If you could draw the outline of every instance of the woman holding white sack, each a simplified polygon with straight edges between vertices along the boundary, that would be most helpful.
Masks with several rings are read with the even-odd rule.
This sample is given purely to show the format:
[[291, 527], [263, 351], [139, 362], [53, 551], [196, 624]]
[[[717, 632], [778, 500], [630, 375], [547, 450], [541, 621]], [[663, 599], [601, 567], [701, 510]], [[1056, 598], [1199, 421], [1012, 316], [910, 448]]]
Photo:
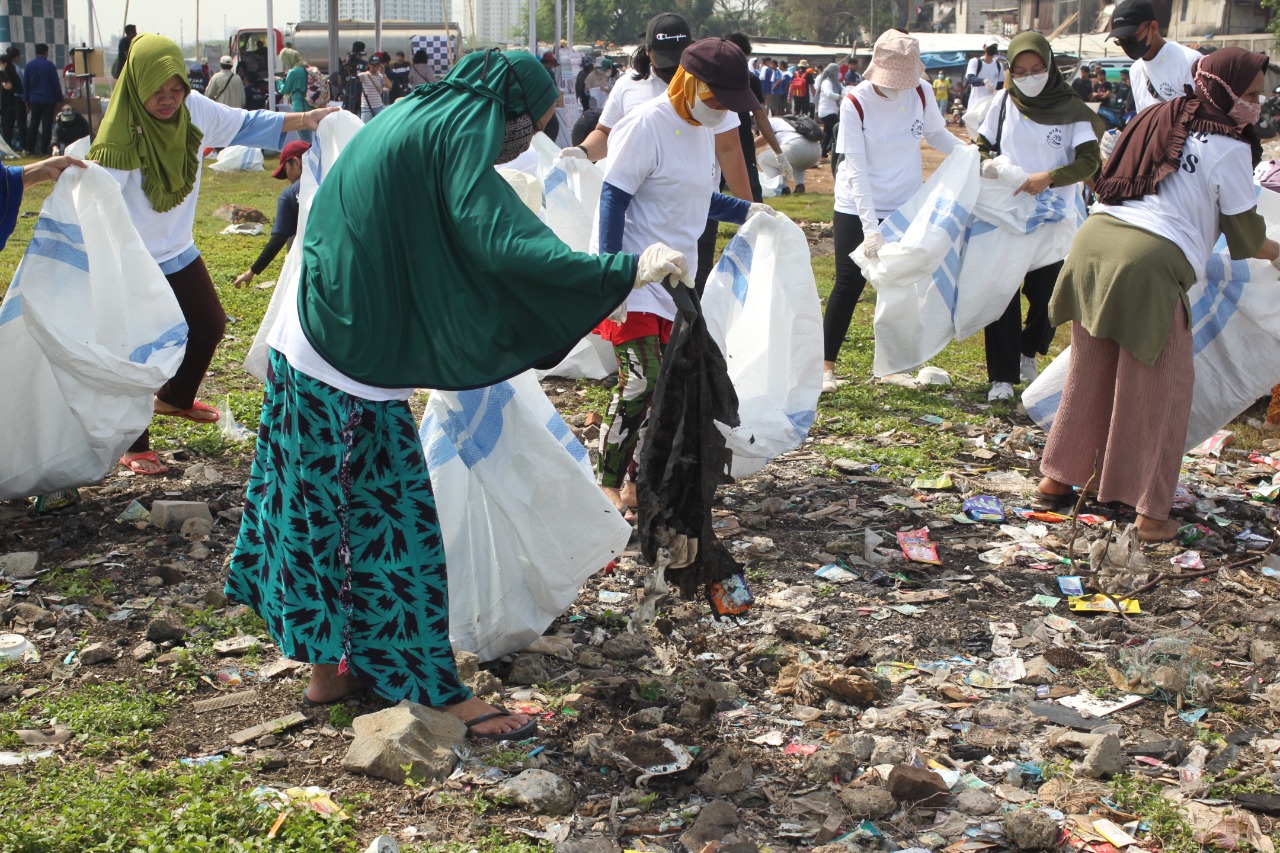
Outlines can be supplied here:
[[923, 184], [923, 168], [919, 142], [922, 138], [933, 148], [946, 156], [962, 143], [946, 129], [945, 120], [937, 108], [920, 59], [919, 42], [900, 30], [886, 30], [874, 44], [872, 60], [861, 82], [842, 100], [836, 151], [842, 155], [835, 182], [834, 232], [836, 275], [824, 316], [824, 344], [823, 393], [836, 391], [835, 363], [866, 281], [850, 254], [861, 244], [867, 258], [876, 258], [885, 241], [878, 224], [905, 203]]
[[[1061, 196], [1071, 211], [1079, 183], [1095, 175], [1100, 162], [1099, 137], [1105, 129], [1104, 121], [1080, 99], [1058, 70], [1048, 41], [1039, 33], [1031, 31], [1015, 35], [1009, 46], [1010, 65], [1006, 87], [998, 93], [979, 130], [977, 143], [984, 157], [983, 174], [993, 176], [995, 164], [986, 159], [1002, 155], [1029, 174], [1026, 181], [1016, 192], [1036, 196], [1049, 190]], [[990, 401], [1011, 400], [1014, 395], [1013, 387], [1021, 380], [1032, 382], [1038, 374], [1034, 356], [1047, 353], [1055, 331], [1048, 314], [1048, 306], [1062, 263], [1061, 259], [1028, 272], [1021, 287], [1029, 302], [1025, 327], [1022, 322], [1021, 297], [1016, 291], [1004, 315], [986, 327], [984, 336], [988, 375], [991, 386], [987, 396]]]
[[1180, 523], [1169, 517], [1183, 453], [1194, 388], [1193, 344], [1187, 291], [1204, 272], [1213, 247], [1221, 233], [1234, 260], [1257, 258], [1277, 263], [1280, 245], [1266, 237], [1265, 222], [1258, 213], [1252, 171], [1262, 155], [1254, 127], [1260, 113], [1268, 56], [1226, 46], [1200, 60], [1187, 95], [1144, 110], [1126, 127], [1094, 188], [1102, 203], [1078, 231], [1049, 308], [1055, 322], [1073, 322], [1069, 371], [1041, 465], [1041, 505], [1070, 503], [1073, 486], [1096, 489], [1099, 502], [1122, 501], [1137, 511], [1136, 528], [1142, 542], [1174, 539]]

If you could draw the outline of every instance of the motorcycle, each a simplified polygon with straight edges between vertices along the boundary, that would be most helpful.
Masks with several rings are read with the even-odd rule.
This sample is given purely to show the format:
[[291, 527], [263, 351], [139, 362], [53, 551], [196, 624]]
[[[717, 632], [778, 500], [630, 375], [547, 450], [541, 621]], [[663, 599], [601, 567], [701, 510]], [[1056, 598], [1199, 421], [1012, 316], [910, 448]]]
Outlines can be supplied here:
[[1256, 125], [1257, 136], [1261, 139], [1275, 138], [1280, 131], [1280, 87], [1277, 87], [1262, 105], [1261, 115]]

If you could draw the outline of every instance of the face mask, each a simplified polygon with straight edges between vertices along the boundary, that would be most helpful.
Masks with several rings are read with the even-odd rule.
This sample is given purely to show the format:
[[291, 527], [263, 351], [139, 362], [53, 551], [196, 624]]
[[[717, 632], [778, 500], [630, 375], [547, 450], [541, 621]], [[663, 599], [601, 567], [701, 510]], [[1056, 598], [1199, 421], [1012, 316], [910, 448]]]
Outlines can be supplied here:
[[695, 98], [690, 111], [691, 116], [701, 125], [709, 129], [713, 129], [720, 125], [727, 117], [728, 110], [717, 110], [710, 107], [700, 98]]
[[507, 118], [502, 148], [494, 164], [499, 165], [512, 161], [526, 151], [535, 132], [535, 122], [526, 111], [517, 116]]
[[1246, 127], [1256, 123], [1260, 118], [1262, 102], [1254, 98], [1243, 98], [1235, 95], [1228, 84], [1219, 77], [1206, 71], [1197, 71], [1196, 76], [1201, 88], [1207, 91], [1202, 78], [1214, 80], [1233, 98], [1233, 105], [1227, 114], [1230, 119], [1239, 127]]
[[1142, 60], [1150, 48], [1145, 38], [1136, 38], [1117, 40], [1119, 45], [1127, 56], [1133, 60]]
[[891, 89], [882, 87], [878, 87], [879, 93], [886, 99], [892, 101], [896, 101], [902, 93], [903, 90], [897, 89]]
[[1047, 71], [1043, 73], [1030, 75], [1023, 78], [1013, 78], [1013, 83], [1025, 96], [1033, 98], [1039, 96], [1043, 91], [1047, 84], [1049, 76]]

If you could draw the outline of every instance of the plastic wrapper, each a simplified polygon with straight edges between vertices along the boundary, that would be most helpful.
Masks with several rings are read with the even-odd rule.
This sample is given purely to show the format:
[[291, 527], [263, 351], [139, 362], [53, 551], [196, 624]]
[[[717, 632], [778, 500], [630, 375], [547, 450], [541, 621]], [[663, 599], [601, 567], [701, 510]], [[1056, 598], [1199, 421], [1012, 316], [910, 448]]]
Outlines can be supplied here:
[[938, 555], [937, 546], [930, 542], [927, 527], [916, 530], [897, 532], [897, 538], [904, 556], [910, 561], [936, 565], [943, 564]]

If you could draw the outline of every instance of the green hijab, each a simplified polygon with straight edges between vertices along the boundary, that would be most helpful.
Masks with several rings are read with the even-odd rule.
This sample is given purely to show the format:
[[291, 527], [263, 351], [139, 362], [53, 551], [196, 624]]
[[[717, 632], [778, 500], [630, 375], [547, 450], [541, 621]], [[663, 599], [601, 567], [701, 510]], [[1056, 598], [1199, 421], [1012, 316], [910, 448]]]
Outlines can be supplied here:
[[[163, 213], [179, 205], [192, 190], [200, 164], [199, 149], [203, 134], [192, 122], [184, 99], [190, 91], [185, 64], [180, 50], [174, 42], [157, 34], [143, 33], [135, 37], [97, 136], [86, 157], [106, 167], [121, 170], [141, 170], [142, 190], [156, 211]], [[175, 75], [180, 78], [186, 91], [183, 102], [173, 116], [165, 120], [154, 118], [144, 108], [144, 103]]]
[[[313, 202], [304, 237], [299, 312], [304, 334], [325, 360], [351, 378], [373, 386], [461, 389], [490, 385], [548, 361], [575, 344], [628, 296], [634, 277], [634, 255], [589, 255], [570, 250], [529, 210], [494, 167], [509, 119], [528, 113], [539, 120], [556, 101], [554, 83], [536, 58], [526, 52], [469, 53], [441, 82], [421, 86], [380, 113], [376, 121], [356, 134], [327, 173]], [[388, 207], [389, 199], [404, 199], [408, 204]]]
[[[1010, 98], [1022, 114], [1034, 122], [1045, 125], [1062, 125], [1085, 121], [1090, 123], [1099, 138], [1105, 130], [1105, 124], [1098, 114], [1085, 104], [1066, 81], [1055, 63], [1052, 50], [1048, 42], [1040, 32], [1027, 31], [1015, 35], [1010, 42], [1007, 52], [1010, 68], [1006, 77], [1005, 88]], [[1018, 87], [1012, 76], [1012, 64], [1018, 55], [1029, 51], [1037, 54], [1048, 70], [1049, 78], [1045, 89], [1034, 98], [1024, 95]]]

